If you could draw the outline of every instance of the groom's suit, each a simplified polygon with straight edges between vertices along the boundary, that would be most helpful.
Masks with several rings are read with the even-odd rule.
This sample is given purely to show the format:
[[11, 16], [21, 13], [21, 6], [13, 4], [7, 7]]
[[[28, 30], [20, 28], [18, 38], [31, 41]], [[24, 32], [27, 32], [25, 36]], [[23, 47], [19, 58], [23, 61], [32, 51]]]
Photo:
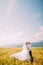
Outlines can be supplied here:
[[32, 51], [29, 51], [29, 52], [31, 59], [30, 58], [31, 62], [33, 62]]
[[33, 58], [31, 48], [31, 43], [29, 46], [29, 54], [31, 58], [31, 60], [30, 58], [31, 62], [33, 62]]

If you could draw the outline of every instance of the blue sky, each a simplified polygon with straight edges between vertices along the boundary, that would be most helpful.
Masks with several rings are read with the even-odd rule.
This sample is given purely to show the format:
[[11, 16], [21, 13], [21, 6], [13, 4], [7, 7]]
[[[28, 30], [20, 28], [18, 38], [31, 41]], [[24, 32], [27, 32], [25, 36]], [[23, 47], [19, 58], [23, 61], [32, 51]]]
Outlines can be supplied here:
[[0, 45], [8, 44], [13, 43], [19, 42], [20, 43], [28, 41], [34, 42], [32, 41], [38, 41], [43, 40], [43, 0], [0, 0]]

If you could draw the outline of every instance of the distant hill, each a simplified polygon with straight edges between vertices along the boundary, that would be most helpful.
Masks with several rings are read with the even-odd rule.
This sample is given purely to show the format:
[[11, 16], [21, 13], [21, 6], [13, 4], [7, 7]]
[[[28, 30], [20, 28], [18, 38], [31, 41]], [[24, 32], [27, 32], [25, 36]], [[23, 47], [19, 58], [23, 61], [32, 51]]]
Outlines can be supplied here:
[[34, 42], [32, 43], [32, 47], [43, 47], [43, 41], [38, 41], [40, 42]]
[[[43, 40], [36, 42], [32, 42], [31, 46], [34, 47], [43, 47]], [[18, 45], [16, 46], [18, 47], [22, 47], [24, 45], [22, 44]]]

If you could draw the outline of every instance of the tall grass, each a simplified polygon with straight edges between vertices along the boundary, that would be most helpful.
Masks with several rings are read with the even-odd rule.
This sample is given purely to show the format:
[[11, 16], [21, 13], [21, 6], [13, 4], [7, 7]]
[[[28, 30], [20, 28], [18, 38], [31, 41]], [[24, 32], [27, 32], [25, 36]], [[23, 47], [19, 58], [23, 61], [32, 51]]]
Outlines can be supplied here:
[[33, 48], [32, 51], [33, 56], [34, 60], [34, 62], [32, 64], [30, 61], [26, 61], [24, 62], [19, 60], [15, 58], [10, 58], [10, 55], [21, 51], [23, 49], [19, 48], [0, 48], [0, 65], [43, 65], [43, 48]]

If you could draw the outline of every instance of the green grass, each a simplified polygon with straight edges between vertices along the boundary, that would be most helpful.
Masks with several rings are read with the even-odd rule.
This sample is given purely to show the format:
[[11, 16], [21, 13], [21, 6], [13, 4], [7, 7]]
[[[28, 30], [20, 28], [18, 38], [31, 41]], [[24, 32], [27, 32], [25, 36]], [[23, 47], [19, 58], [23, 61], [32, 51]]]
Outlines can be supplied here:
[[43, 48], [34, 48], [32, 49], [32, 53], [34, 58], [34, 62], [31, 64], [31, 62], [30, 61], [26, 61], [24, 62], [19, 60], [15, 58], [10, 58], [10, 55], [21, 51], [23, 49], [19, 48], [0, 48], [0, 65], [38, 65], [43, 65]]

